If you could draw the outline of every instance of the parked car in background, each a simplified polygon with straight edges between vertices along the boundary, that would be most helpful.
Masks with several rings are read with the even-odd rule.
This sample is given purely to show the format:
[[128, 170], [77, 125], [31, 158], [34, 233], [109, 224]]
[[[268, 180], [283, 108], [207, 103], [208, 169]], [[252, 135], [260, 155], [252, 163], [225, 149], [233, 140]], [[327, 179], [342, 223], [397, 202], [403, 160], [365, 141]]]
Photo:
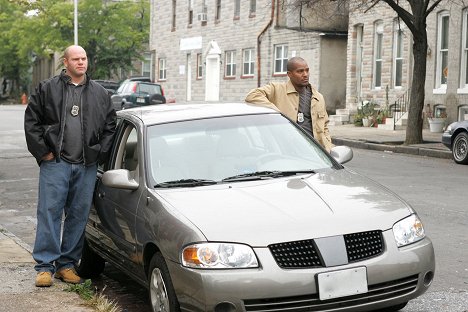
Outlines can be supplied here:
[[468, 120], [463, 121], [455, 122], [448, 126], [442, 136], [442, 143], [446, 146], [451, 149], [454, 161], [459, 164], [468, 164]]
[[167, 103], [164, 95], [163, 90], [160, 84], [137, 80], [131, 80], [133, 78], [123, 81], [115, 93], [111, 97], [114, 108], [116, 110], [126, 109], [134, 107]]
[[149, 289], [152, 311], [369, 311], [381, 309], [396, 311], [429, 289], [434, 276], [435, 260], [432, 242], [425, 234], [421, 220], [413, 209], [394, 193], [366, 177], [345, 168], [342, 164], [352, 159], [352, 149], [336, 145], [329, 154], [297, 125], [275, 110], [248, 104], [201, 103], [160, 105], [125, 110], [117, 112], [118, 126], [113, 151], [107, 163], [99, 169], [94, 198], [87, 226], [83, 255], [77, 270], [86, 279], [102, 273], [106, 260]]
[[111, 95], [115, 93], [118, 88], [120, 84], [118, 82], [109, 80], [93, 80], [95, 81], [102, 85], [109, 93]]

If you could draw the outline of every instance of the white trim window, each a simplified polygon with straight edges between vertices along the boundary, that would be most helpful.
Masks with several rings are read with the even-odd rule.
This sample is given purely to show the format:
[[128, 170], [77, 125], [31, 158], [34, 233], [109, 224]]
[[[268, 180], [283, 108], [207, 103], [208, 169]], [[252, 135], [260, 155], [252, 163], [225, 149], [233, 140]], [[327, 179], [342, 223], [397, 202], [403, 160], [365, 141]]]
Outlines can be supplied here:
[[382, 55], [383, 33], [384, 28], [382, 21], [376, 21], [374, 25], [374, 55], [373, 78], [373, 84], [375, 89], [380, 89], [382, 84], [382, 62], [383, 64]]
[[158, 69], [159, 77], [158, 75], [158, 80], [166, 80], [166, 59], [164, 58], [160, 58], [158, 63], [159, 63]]
[[468, 93], [468, 8], [463, 10], [462, 34], [461, 54], [460, 75], [460, 83], [458, 93]]
[[236, 73], [236, 63], [235, 61], [236, 55], [235, 51], [226, 51], [225, 54], [225, 77], [229, 77], [230, 78], [235, 77]]
[[243, 50], [243, 67], [242, 76], [247, 77], [255, 76], [254, 75], [254, 66], [255, 62], [254, 57], [254, 49], [250, 48]]
[[256, 0], [250, 0], [250, 2], [249, 11], [250, 15], [254, 15], [256, 12]]
[[151, 77], [151, 70], [152, 66], [151, 61], [151, 54], [147, 53], [144, 54], [144, 59], [142, 62], [142, 76]]
[[286, 74], [287, 72], [288, 50], [288, 46], [284, 44], [280, 44], [282, 45], [275, 45], [274, 52], [275, 50], [274, 59], [274, 74]]
[[394, 76], [393, 82], [394, 88], [402, 88], [403, 68], [403, 43], [404, 33], [402, 27], [398, 21], [395, 23], [394, 34], [394, 43], [393, 48], [394, 46], [393, 57], [393, 78]]
[[434, 90], [434, 93], [445, 93], [447, 88], [448, 68], [449, 37], [449, 15], [447, 11], [439, 13], [437, 27], [438, 25], [437, 38], [437, 43], [436, 66], [436, 79], [435, 84], [436, 90]]
[[197, 79], [201, 79], [203, 76], [203, 64], [202, 55], [203, 54], [199, 53], [197, 55]]

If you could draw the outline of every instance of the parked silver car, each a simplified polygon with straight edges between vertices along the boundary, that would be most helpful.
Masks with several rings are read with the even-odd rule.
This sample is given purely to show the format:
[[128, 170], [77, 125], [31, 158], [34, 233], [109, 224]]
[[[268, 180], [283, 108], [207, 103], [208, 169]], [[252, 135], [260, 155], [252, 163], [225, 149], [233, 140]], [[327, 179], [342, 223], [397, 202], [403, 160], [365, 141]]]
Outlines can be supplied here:
[[434, 277], [435, 267], [433, 247], [416, 212], [398, 196], [382, 186], [340, 164], [352, 159], [352, 150], [343, 146], [335, 147], [329, 155], [298, 126], [276, 111], [253, 104], [173, 104], [131, 109], [118, 112], [118, 130], [111, 159], [99, 172], [94, 201], [87, 227], [85, 247], [78, 271], [83, 277], [94, 277], [103, 271], [104, 261], [108, 261], [149, 289], [152, 311], [369, 311], [383, 308], [396, 312], [428, 289]]

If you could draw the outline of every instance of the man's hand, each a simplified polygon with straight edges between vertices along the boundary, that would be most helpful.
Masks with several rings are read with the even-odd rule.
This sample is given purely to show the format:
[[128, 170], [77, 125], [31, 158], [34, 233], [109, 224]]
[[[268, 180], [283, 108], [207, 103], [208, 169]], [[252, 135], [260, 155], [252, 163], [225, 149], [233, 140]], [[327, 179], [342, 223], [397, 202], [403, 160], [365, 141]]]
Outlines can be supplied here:
[[42, 160], [47, 161], [53, 160], [54, 158], [54, 156], [52, 152], [50, 152], [46, 154], [42, 157]]

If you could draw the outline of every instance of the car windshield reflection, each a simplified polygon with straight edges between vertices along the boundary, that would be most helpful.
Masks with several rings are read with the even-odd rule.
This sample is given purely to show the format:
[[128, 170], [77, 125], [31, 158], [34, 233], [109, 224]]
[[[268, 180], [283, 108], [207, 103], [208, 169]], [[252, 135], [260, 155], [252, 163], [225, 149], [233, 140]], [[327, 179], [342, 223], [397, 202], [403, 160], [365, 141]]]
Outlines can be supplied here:
[[289, 121], [277, 114], [268, 114], [264, 115], [251, 115], [235, 116], [184, 121], [155, 125], [148, 128], [148, 143], [150, 175], [154, 186], [161, 187], [181, 187], [210, 185], [219, 182], [236, 182], [259, 179], [283, 177], [292, 175], [312, 173], [319, 170], [333, 167], [334, 163], [313, 140]]

